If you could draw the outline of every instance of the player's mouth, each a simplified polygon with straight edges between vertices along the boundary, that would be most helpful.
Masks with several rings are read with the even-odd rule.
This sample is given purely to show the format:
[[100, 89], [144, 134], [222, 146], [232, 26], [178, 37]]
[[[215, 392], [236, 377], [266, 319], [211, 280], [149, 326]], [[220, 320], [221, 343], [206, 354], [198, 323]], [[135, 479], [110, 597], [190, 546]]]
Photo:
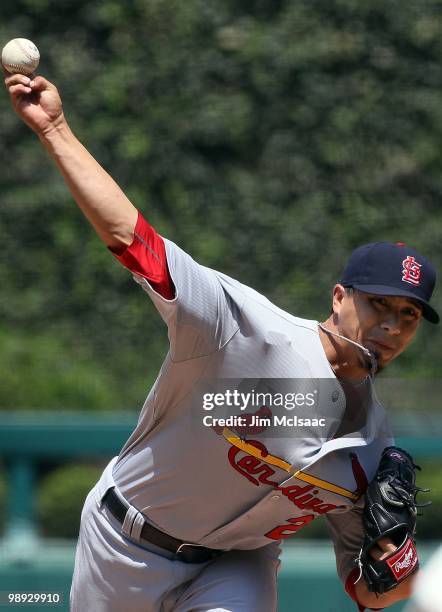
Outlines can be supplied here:
[[368, 339], [368, 343], [374, 346], [375, 349], [380, 352], [392, 352], [396, 349], [395, 348], [394, 346], [388, 343], [377, 340], [372, 339]]

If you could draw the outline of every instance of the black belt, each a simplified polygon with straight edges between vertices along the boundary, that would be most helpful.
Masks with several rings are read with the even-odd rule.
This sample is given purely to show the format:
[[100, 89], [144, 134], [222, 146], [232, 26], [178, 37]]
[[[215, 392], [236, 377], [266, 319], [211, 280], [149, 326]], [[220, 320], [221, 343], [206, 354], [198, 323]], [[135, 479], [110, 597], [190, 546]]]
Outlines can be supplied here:
[[[193, 544], [186, 543], [163, 532], [146, 522], [144, 524], [141, 530], [140, 539], [172, 553], [181, 561], [187, 563], [203, 563], [221, 555], [225, 551], [207, 548]], [[102, 502], [119, 522], [123, 524], [129, 505], [119, 497], [113, 488], [110, 488], [103, 498]]]

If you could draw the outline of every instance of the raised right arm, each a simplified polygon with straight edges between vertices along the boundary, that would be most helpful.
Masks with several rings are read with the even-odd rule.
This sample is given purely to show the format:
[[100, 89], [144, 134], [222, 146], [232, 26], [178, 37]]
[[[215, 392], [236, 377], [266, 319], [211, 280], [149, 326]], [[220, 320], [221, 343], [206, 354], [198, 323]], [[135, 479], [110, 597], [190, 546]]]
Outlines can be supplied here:
[[[166, 244], [132, 204], [115, 182], [82, 145], [71, 131], [65, 119], [59, 94], [55, 86], [40, 76], [32, 80], [22, 75], [10, 75], [5, 80], [15, 111], [37, 135], [59, 168], [76, 202], [103, 241], [126, 267], [133, 272], [137, 280], [151, 297], [168, 326], [173, 358], [177, 361], [208, 355], [223, 346], [237, 332], [238, 324], [232, 314], [232, 299], [228, 299], [215, 272], [200, 265], [174, 244], [169, 242], [169, 252], [166, 254]], [[243, 298], [241, 290], [236, 289], [242, 303]]]
[[23, 75], [16, 74], [6, 77], [5, 84], [9, 91], [14, 109], [24, 122], [36, 133], [43, 145], [57, 165], [75, 201], [104, 243], [113, 250], [121, 250], [133, 242], [138, 211], [111, 177], [100, 165], [73, 134], [63, 114], [62, 104], [57, 88], [43, 77], [39, 76], [32, 80]]

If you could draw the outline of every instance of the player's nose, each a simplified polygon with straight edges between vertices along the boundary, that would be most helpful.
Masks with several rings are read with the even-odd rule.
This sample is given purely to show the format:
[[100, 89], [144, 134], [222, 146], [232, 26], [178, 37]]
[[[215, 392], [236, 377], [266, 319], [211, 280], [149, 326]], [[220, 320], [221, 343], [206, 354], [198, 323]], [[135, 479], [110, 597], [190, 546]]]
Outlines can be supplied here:
[[382, 321], [380, 327], [381, 325], [382, 330], [390, 335], [399, 335], [401, 331], [400, 326], [400, 322], [398, 318], [394, 314], [390, 314], [387, 318]]

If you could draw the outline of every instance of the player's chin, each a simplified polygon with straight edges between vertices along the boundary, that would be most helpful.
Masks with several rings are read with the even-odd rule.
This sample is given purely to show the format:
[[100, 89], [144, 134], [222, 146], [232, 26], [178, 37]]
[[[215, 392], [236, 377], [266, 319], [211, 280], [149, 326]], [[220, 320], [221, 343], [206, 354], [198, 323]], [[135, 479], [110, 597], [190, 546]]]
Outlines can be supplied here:
[[377, 360], [378, 367], [377, 371], [379, 372], [386, 368], [386, 367], [398, 357], [399, 353], [394, 353], [387, 355], [383, 354], [379, 354]]
[[387, 367], [390, 363], [396, 359], [403, 350], [384, 348], [380, 348], [371, 344], [368, 347], [375, 359], [377, 364], [377, 372], [379, 372]]
[[367, 370], [371, 372], [373, 365], [373, 359], [376, 366], [375, 371], [376, 374], [380, 373], [395, 357], [387, 357], [379, 352], [380, 351], [374, 350], [376, 351], [372, 351], [372, 358], [365, 358], [365, 365]]

